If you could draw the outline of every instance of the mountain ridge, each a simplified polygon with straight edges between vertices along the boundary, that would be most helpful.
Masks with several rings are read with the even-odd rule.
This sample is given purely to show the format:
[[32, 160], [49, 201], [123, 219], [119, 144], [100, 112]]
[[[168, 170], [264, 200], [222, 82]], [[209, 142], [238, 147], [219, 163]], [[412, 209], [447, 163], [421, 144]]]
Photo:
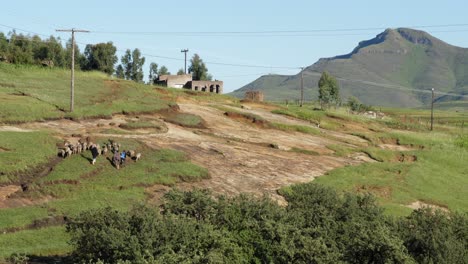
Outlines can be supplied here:
[[[317, 83], [321, 73], [325, 70], [339, 79], [344, 100], [350, 96], [356, 96], [364, 103], [373, 105], [403, 107], [418, 107], [429, 104], [431, 98], [430, 91], [433, 87], [439, 92], [468, 95], [468, 49], [455, 46], [447, 43], [423, 31], [406, 28], [397, 28], [395, 29], [387, 29], [372, 39], [361, 41], [350, 53], [322, 59], [304, 69], [304, 77], [306, 100], [316, 100], [318, 95], [317, 88]], [[298, 99], [299, 94], [301, 73], [289, 76], [265, 75], [235, 91], [230, 94], [241, 98], [246, 90], [260, 90], [264, 92], [267, 100], [291, 100]], [[443, 95], [437, 97], [436, 101], [467, 101], [466, 97], [460, 97]]]

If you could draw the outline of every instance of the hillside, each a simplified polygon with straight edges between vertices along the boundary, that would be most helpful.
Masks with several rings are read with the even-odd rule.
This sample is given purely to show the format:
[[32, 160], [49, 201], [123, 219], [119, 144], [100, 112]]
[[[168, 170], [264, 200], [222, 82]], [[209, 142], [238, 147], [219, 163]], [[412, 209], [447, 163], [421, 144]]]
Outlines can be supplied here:
[[[452, 212], [464, 212], [468, 209], [466, 167], [467, 146], [466, 113], [436, 110], [434, 132], [428, 133], [428, 111], [396, 109], [386, 111], [384, 120], [351, 114], [345, 109], [331, 109], [327, 111], [315, 111], [312, 106], [299, 107], [272, 104], [242, 103], [228, 96], [145, 85], [109, 77], [97, 72], [76, 72], [76, 113], [67, 112], [69, 96], [69, 70], [0, 64], [0, 262], [16, 253], [26, 253], [34, 263], [62, 263], [74, 249], [64, 225], [88, 210], [105, 210], [125, 213], [144, 204], [159, 211], [163, 195], [174, 189], [185, 191], [207, 189], [214, 195], [243, 198], [243, 194], [268, 198], [277, 210], [283, 210], [292, 195], [306, 183], [314, 181], [342, 195], [346, 192], [362, 195], [373, 194], [386, 216], [407, 216], [415, 209], [426, 206]], [[142, 154], [140, 160], [128, 159], [120, 169], [114, 167], [111, 153], [103, 153], [92, 166], [92, 156], [89, 150], [63, 158], [59, 151], [68, 143], [77, 144], [80, 140], [104, 145], [114, 141], [120, 143], [122, 150], [134, 150]], [[260, 220], [268, 210], [259, 210], [246, 204]], [[273, 227], [288, 237], [295, 232]], [[161, 241], [159, 232], [149, 234], [156, 241]], [[181, 233], [184, 241], [190, 241], [188, 233]], [[183, 202], [198, 201], [197, 196]], [[285, 82], [290, 77], [277, 76]], [[252, 226], [248, 220], [247, 234]], [[313, 209], [304, 211], [314, 214]], [[232, 214], [225, 219], [234, 219]]]
[[[357, 97], [364, 103], [373, 105], [397, 107], [418, 107], [427, 104], [430, 99], [430, 93], [415, 92], [407, 89], [429, 90], [433, 88], [441, 92], [461, 94], [468, 94], [468, 49], [456, 47], [446, 43], [422, 31], [404, 28], [388, 29], [374, 38], [360, 43], [350, 54], [321, 59], [312, 65], [304, 69], [306, 93], [306, 100], [317, 100], [317, 84], [322, 72], [327, 71], [339, 79], [344, 99], [352, 95]], [[267, 100], [277, 101], [286, 99], [293, 100], [299, 98], [300, 79], [301, 73], [291, 76], [263, 76], [251, 83], [233, 92], [233, 96], [242, 97], [245, 91], [254, 89], [264, 91]], [[437, 101], [467, 101], [466, 97], [437, 96]]]

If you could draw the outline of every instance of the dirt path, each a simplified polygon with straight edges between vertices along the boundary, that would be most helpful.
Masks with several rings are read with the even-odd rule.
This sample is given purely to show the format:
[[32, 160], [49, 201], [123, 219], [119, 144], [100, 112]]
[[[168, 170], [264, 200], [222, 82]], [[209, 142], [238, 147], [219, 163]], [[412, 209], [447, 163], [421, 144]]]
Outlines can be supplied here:
[[[65, 139], [72, 139], [72, 135], [81, 135], [135, 138], [154, 148], [172, 148], [183, 151], [188, 154], [192, 162], [208, 169], [212, 178], [195, 183], [184, 183], [178, 184], [178, 188], [189, 189], [195, 187], [212, 189], [214, 193], [232, 195], [244, 192], [260, 195], [266, 193], [281, 201], [276, 191], [281, 187], [290, 184], [308, 182], [330, 170], [347, 165], [354, 165], [364, 161], [359, 158], [344, 158], [332, 156], [332, 151], [325, 146], [332, 144], [343, 144], [343, 142], [323, 137], [294, 132], [286, 132], [273, 129], [264, 129], [226, 117], [223, 112], [207, 105], [187, 102], [179, 105], [182, 112], [195, 114], [200, 116], [205, 120], [207, 129], [190, 129], [167, 123], [168, 131], [164, 133], [130, 134], [101, 134], [104, 129], [114, 128], [120, 124], [125, 123], [128, 117], [121, 115], [116, 115], [111, 119], [103, 119], [76, 121], [63, 120], [29, 123], [17, 126], [21, 130], [50, 129]], [[308, 122], [273, 114], [264, 109], [259, 108], [244, 110], [261, 116], [269, 121], [298, 125], [312, 125]], [[335, 132], [337, 139], [342, 138], [349, 142], [363, 143], [361, 138]], [[321, 155], [309, 155], [290, 151], [294, 148], [302, 149], [316, 152]], [[158, 192], [161, 188], [157, 186], [146, 189], [149, 192]], [[148, 118], [160, 118], [156, 115], [147, 115]], [[269, 146], [278, 146], [278, 150]]]

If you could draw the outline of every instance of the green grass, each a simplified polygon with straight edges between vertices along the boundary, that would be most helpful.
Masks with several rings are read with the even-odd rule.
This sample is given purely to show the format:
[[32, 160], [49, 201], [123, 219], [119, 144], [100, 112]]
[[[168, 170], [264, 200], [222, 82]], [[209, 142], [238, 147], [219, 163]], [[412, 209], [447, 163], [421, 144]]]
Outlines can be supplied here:
[[48, 210], [45, 206], [30, 206], [26, 209], [21, 207], [15, 208], [4, 208], [0, 209], [0, 231], [9, 228], [21, 228], [31, 224], [33, 220], [45, 218], [49, 215]]
[[[21, 194], [22, 197], [34, 200], [43, 197], [49, 197], [49, 201], [43, 204], [12, 208], [0, 209], [0, 231], [9, 228], [23, 228], [37, 220], [52, 216], [64, 216], [72, 217], [84, 210], [109, 206], [122, 210], [128, 210], [132, 205], [145, 202], [149, 194], [145, 192], [145, 188], [156, 184], [173, 185], [181, 181], [196, 181], [208, 178], [209, 174], [207, 170], [192, 163], [183, 152], [170, 149], [162, 149], [154, 150], [133, 139], [118, 139], [122, 149], [132, 149], [142, 153], [141, 161], [128, 160], [125, 166], [118, 170], [114, 168], [106, 157], [99, 156], [95, 165], [90, 164], [91, 155], [89, 151], [66, 158], [56, 165], [50, 174], [42, 178], [37, 178], [29, 185], [29, 191]], [[0, 259], [13, 253], [44, 254], [62, 254], [68, 252], [69, 248], [66, 242], [68, 238], [62, 233], [63, 227], [56, 227], [36, 230], [26, 230], [0, 236]], [[42, 241], [48, 236], [56, 240], [49, 243]], [[58, 234], [50, 235], [51, 230], [57, 230]], [[96, 138], [96, 142], [102, 142], [107, 139]], [[34, 133], [22, 133], [26, 135], [34, 136]], [[44, 245], [35, 245], [30, 243], [44, 243]], [[3, 247], [11, 240], [11, 245]], [[9, 159], [1, 159], [3, 163]], [[109, 153], [108, 158], [112, 157]]]
[[141, 120], [127, 120], [127, 123], [120, 124], [119, 127], [123, 129], [129, 130], [140, 129], [153, 129], [163, 131], [167, 130], [167, 128], [164, 123], [156, 120], [149, 120], [143, 119]]
[[75, 109], [74, 113], [69, 113], [70, 87], [69, 70], [43, 68], [35, 66], [15, 65], [0, 63], [0, 82], [1, 86], [0, 93], [0, 122], [13, 123], [60, 118], [75, 118], [108, 117], [115, 113], [136, 113], [155, 112], [169, 107], [175, 101], [164, 99], [149, 86], [119, 79], [113, 79], [100, 72], [87, 72], [75, 71]]
[[165, 121], [186, 127], [200, 128], [204, 126], [203, 124], [203, 120], [200, 116], [192, 114], [184, 113], [173, 113], [166, 115], [164, 119]]
[[312, 135], [319, 135], [321, 134], [319, 129], [308, 126], [296, 125], [290, 125], [279, 123], [270, 123], [271, 127], [279, 130], [286, 131], [294, 131]]
[[58, 227], [51, 227], [35, 230], [26, 230], [13, 233], [4, 234], [0, 235], [0, 258], [7, 258], [14, 253], [24, 253], [30, 255], [46, 256], [53, 255], [63, 255], [69, 253], [71, 250], [71, 246], [66, 242], [69, 240], [69, 236], [65, 231], [65, 227], [60, 226]]
[[387, 162], [375, 163], [368, 163], [357, 166], [345, 167], [331, 171], [325, 176], [318, 178], [317, 182], [346, 191], [356, 192], [364, 188], [378, 196], [383, 206], [391, 208], [391, 213], [404, 214], [410, 211], [402, 206], [418, 200], [445, 207], [455, 211], [466, 211], [468, 207], [468, 189], [464, 188], [468, 185], [466, 160], [468, 156], [468, 151], [457, 147], [450, 142], [435, 144], [429, 149], [411, 151], [404, 154], [417, 156], [417, 162], [400, 162], [396, 161], [390, 162], [399, 152], [380, 150], [371, 148], [368, 153], [376, 159]]
[[56, 144], [57, 140], [47, 133], [38, 131], [36, 132], [20, 132], [0, 131], [0, 172], [5, 175], [0, 175], [0, 183], [6, 183], [16, 180], [14, 174], [27, 171], [40, 164], [46, 163], [51, 158], [57, 155], [57, 151]]

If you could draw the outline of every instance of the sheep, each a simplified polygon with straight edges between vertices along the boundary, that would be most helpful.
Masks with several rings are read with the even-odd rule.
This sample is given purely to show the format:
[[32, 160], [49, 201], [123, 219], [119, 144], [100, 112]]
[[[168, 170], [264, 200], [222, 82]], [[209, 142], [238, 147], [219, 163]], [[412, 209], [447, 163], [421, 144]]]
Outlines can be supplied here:
[[82, 145], [82, 151], [84, 151], [88, 149], [88, 145], [87, 142], [83, 142]]
[[135, 157], [135, 151], [134, 150], [131, 150], [127, 151], [127, 156], [129, 156], [131, 158]]
[[96, 144], [95, 147], [97, 148], [98, 154], [99, 155], [101, 155], [101, 148], [99, 144]]
[[136, 153], [135, 158], [135, 162], [139, 160], [141, 157], [141, 153]]
[[65, 155], [66, 153], [64, 149], [59, 149], [58, 154], [59, 157], [65, 158]]
[[65, 157], [68, 157], [72, 155], [73, 153], [71, 149], [67, 146], [66, 148], [65, 146]]
[[106, 155], [108, 151], [108, 149], [107, 145], [104, 145], [102, 149], [102, 150], [101, 154], [104, 155]]

